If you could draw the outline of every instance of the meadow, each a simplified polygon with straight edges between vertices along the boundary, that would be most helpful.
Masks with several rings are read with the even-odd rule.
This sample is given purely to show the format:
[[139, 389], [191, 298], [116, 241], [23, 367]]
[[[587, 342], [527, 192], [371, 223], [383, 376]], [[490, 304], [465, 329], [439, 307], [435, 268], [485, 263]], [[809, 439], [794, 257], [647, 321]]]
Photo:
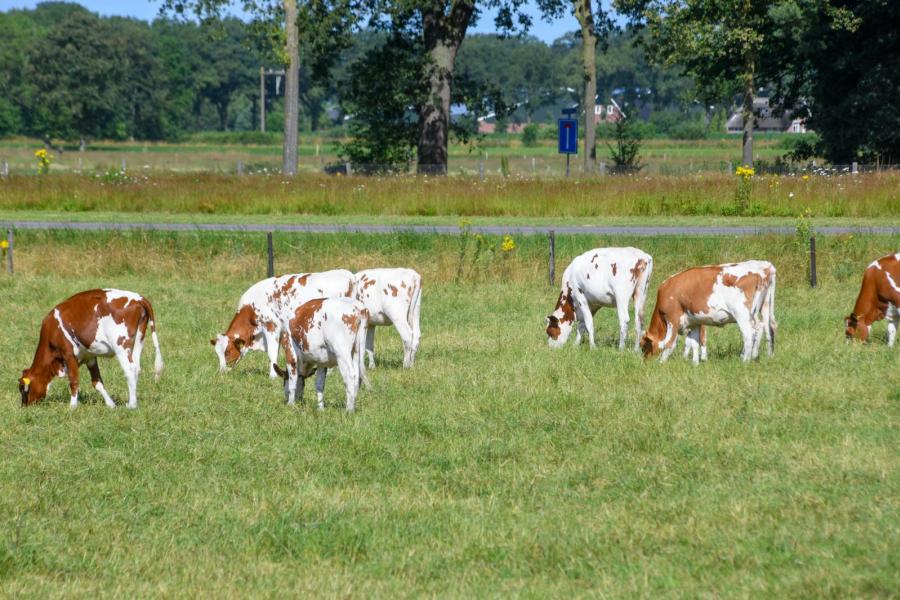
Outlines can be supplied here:
[[190, 175], [116, 173], [109, 175], [51, 174], [47, 176], [15, 175], [0, 180], [0, 210], [3, 218], [16, 219], [16, 213], [51, 214], [80, 219], [104, 212], [108, 219], [145, 220], [173, 214], [180, 220], [257, 219], [354, 218], [375, 222], [398, 218], [435, 219], [483, 217], [506, 221], [525, 218], [551, 219], [556, 222], [603, 217], [656, 218], [662, 223], [675, 216], [791, 219], [803, 214], [814, 218], [847, 219], [875, 219], [884, 224], [896, 223], [900, 212], [900, 172], [890, 171], [856, 175], [755, 176], [746, 202], [737, 197], [739, 177], [717, 172], [679, 176], [627, 176], [555, 178], [493, 177], [352, 177], [306, 174], [287, 180], [278, 175], [235, 176], [207, 173]]
[[[62, 144], [63, 153], [53, 153], [52, 173], [86, 172], [114, 172], [121, 169], [122, 162], [132, 173], [157, 173], [161, 172], [194, 173], [214, 172], [234, 174], [240, 161], [245, 172], [276, 173], [280, 170], [282, 149], [278, 135], [267, 140], [255, 132], [207, 132], [197, 134], [180, 143], [91, 141], [81, 153], [76, 144]], [[449, 148], [449, 168], [452, 174], [477, 174], [481, 162], [486, 176], [500, 176], [505, 165], [509, 173], [520, 176], [560, 177], [565, 174], [566, 157], [558, 154], [555, 139], [542, 139], [534, 147], [522, 145], [521, 135], [489, 135], [469, 144], [452, 143]], [[641, 153], [644, 175], [681, 175], [698, 171], [726, 172], [730, 161], [734, 166], [741, 161], [740, 136], [720, 136], [713, 139], [699, 140], [649, 139], [643, 141]], [[301, 136], [298, 152], [300, 173], [322, 173], [326, 164], [341, 164], [337, 142], [348, 140], [338, 137], [307, 134]], [[19, 174], [34, 172], [34, 150], [44, 146], [42, 141], [24, 138], [0, 139], [0, 159], [8, 162], [11, 172]], [[789, 143], [799, 137], [779, 134], [759, 134], [755, 140], [755, 158], [772, 164], [790, 149]], [[612, 162], [607, 140], [600, 138], [596, 149], [598, 161]], [[582, 157], [572, 156], [572, 172], [581, 172]]]
[[[231, 373], [220, 375], [208, 339], [225, 328], [241, 291], [265, 274], [264, 246], [259, 235], [136, 232], [124, 234], [19, 231], [16, 276], [0, 275], [0, 336], [9, 346], [0, 356], [0, 445], [0, 586], [5, 596], [316, 596], [733, 597], [891, 597], [900, 589], [900, 478], [898, 474], [900, 375], [897, 349], [886, 349], [883, 322], [870, 345], [845, 343], [841, 318], [852, 309], [862, 270], [872, 259], [900, 248], [900, 236], [831, 236], [820, 239], [819, 288], [807, 286], [805, 247], [791, 236], [689, 239], [559, 236], [559, 265], [593, 246], [634, 244], [655, 256], [650, 313], [659, 281], [685, 266], [754, 257], [772, 260], [778, 268], [778, 347], [776, 357], [742, 365], [736, 327], [710, 331], [710, 361], [697, 367], [678, 357], [662, 365], [616, 349], [613, 310], [598, 313], [598, 348], [548, 349], [542, 325], [559, 291], [546, 283], [546, 239], [517, 236], [515, 251], [503, 252], [496, 237], [406, 235], [275, 235], [279, 271], [402, 265], [423, 273], [422, 345], [414, 369], [400, 369], [401, 347], [395, 332], [380, 330], [375, 344], [381, 361], [353, 416], [344, 414], [340, 377], [329, 377], [324, 414], [310, 406], [286, 408], [280, 386], [268, 379], [262, 354], [250, 355]], [[167, 371], [154, 383], [146, 350], [137, 411], [107, 410], [92, 389], [73, 412], [61, 381], [40, 406], [20, 409], [14, 380], [31, 359], [41, 318], [70, 293], [96, 286], [119, 286], [145, 294], [154, 304]], [[121, 402], [126, 387], [119, 368], [108, 360], [100, 366], [112, 396]]]

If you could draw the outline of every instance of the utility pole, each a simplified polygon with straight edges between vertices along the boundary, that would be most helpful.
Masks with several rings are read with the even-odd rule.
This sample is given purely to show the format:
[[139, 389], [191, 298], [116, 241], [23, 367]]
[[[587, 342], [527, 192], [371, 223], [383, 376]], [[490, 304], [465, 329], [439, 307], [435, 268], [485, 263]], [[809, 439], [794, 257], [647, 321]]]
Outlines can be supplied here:
[[259, 73], [259, 82], [260, 102], [259, 115], [260, 131], [265, 133], [266, 129], [265, 110], [265, 71], [263, 66], [260, 66]]
[[285, 112], [283, 158], [282, 174], [293, 176], [297, 171], [298, 132], [299, 118], [299, 52], [297, 14], [297, 0], [284, 0], [286, 39], [286, 51], [289, 63], [287, 67], [285, 86]]

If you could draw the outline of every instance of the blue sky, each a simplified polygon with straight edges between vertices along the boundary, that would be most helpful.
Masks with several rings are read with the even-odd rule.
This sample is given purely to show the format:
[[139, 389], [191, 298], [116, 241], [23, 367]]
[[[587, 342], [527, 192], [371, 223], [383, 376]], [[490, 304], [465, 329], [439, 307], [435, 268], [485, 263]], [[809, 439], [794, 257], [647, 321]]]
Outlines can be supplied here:
[[[81, 0], [77, 2], [92, 11], [105, 15], [115, 15], [130, 16], [146, 20], [152, 20], [158, 13], [160, 0]], [[533, 5], [529, 5], [526, 10], [532, 17], [534, 24], [530, 32], [545, 42], [551, 42], [565, 33], [578, 28], [577, 23], [574, 16], [568, 16], [551, 23], [544, 22], [539, 18], [539, 14]], [[31, 8], [38, 4], [39, 0], [0, 0], [0, 12], [14, 8]], [[486, 33], [494, 31], [493, 19], [494, 13], [485, 12], [475, 29], [469, 32]]]

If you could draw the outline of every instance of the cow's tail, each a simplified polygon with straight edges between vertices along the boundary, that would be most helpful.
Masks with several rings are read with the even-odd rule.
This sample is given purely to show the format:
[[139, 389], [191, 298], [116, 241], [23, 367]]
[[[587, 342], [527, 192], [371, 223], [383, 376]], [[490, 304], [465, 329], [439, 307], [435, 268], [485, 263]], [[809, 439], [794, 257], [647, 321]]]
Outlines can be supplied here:
[[766, 332], [768, 351], [769, 356], [774, 355], [775, 345], [775, 340], [777, 328], [777, 322], [775, 316], [776, 272], [773, 267], [768, 278], [766, 293], [762, 308], [762, 317]]
[[155, 324], [155, 315], [152, 306], [145, 298], [143, 301], [144, 307], [148, 320], [147, 325], [150, 331], [155, 353], [154, 368], [155, 377], [158, 381], [164, 368], [164, 363], [160, 347]]
[[363, 308], [360, 311], [359, 325], [356, 333], [356, 337], [354, 343], [355, 357], [358, 370], [360, 383], [367, 388], [371, 387], [367, 374], [365, 363], [365, 356], [366, 340], [368, 327], [369, 313], [367, 309]]
[[422, 288], [422, 283], [421, 276], [417, 274], [415, 281], [415, 285], [407, 316], [408, 324], [412, 333], [412, 351], [411, 364], [414, 359], [416, 352], [417, 352], [421, 334], [420, 323], [420, 311]]
[[640, 349], [640, 340], [644, 329], [645, 307], [649, 289], [649, 284], [653, 269], [653, 259], [648, 254], [647, 259], [647, 263], [639, 275], [635, 284], [633, 295], [636, 339], [635, 346], [636, 351]]

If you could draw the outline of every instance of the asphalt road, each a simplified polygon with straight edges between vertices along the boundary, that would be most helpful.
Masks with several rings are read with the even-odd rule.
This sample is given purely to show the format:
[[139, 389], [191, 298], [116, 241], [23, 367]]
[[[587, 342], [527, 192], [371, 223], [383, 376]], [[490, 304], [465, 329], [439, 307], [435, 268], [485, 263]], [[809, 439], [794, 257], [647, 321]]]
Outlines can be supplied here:
[[[11, 221], [3, 225], [21, 230], [47, 230], [54, 229], [91, 231], [128, 230], [248, 232], [349, 233], [392, 234], [404, 232], [455, 235], [461, 232], [460, 227], [449, 225], [430, 226], [426, 225], [340, 224], [259, 224], [237, 225], [231, 224], [147, 223], [69, 222], [45, 221]], [[554, 233], [559, 234], [571, 234], [639, 236], [726, 236], [780, 234], [792, 234], [796, 231], [792, 227], [714, 226], [710, 227], [692, 226], [532, 226], [472, 225], [469, 231], [476, 233], [500, 235], [506, 234], [532, 235]], [[900, 235], [900, 227], [886, 226], [873, 227], [826, 226], [814, 228], [817, 234], [867, 234]]]

